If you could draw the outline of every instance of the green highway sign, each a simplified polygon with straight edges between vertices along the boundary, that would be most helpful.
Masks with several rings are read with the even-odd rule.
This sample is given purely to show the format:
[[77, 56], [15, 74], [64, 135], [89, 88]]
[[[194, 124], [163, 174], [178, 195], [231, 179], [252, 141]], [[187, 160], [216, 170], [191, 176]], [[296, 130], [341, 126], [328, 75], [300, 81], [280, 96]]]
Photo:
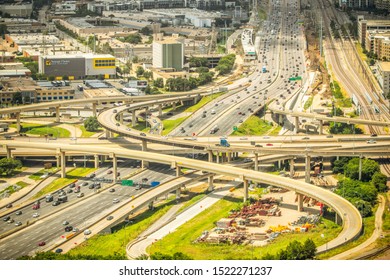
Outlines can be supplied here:
[[233, 126], [233, 130], [236, 131], [238, 130], [238, 127], [237, 126]]
[[122, 180], [121, 183], [122, 186], [133, 186], [133, 180]]
[[301, 76], [297, 76], [295, 77], [290, 77], [289, 80], [292, 81], [302, 80], [302, 77]]

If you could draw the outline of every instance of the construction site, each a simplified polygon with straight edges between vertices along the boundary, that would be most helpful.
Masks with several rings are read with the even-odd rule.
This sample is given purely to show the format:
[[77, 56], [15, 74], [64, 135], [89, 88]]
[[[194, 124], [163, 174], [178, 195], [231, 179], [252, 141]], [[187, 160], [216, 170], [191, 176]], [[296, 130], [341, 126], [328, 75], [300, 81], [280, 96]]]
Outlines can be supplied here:
[[200, 243], [219, 244], [223, 243], [228, 244], [238, 244], [256, 246], [264, 246], [276, 239], [280, 234], [299, 233], [304, 233], [317, 226], [320, 221], [320, 217], [322, 204], [308, 197], [304, 197], [304, 212], [297, 211], [297, 197], [294, 192], [269, 186], [260, 199], [251, 199], [249, 204], [244, 206], [240, 209], [231, 210], [226, 217], [216, 222], [216, 227], [209, 231], [205, 231], [197, 238], [196, 242]]

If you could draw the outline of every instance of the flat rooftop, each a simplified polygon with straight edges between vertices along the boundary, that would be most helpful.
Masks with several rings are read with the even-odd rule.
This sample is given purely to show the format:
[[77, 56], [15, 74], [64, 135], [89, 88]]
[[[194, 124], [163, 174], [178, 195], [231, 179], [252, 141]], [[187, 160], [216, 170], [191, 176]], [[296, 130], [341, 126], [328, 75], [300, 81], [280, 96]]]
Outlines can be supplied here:
[[382, 71], [390, 72], [390, 62], [379, 62], [380, 68], [384, 70]]

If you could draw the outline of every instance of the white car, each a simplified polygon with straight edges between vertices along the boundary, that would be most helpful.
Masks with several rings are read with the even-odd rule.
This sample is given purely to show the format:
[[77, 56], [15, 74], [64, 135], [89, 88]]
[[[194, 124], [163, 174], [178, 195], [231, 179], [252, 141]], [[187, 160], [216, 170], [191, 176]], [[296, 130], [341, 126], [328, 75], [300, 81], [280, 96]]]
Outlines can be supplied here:
[[113, 203], [119, 203], [121, 201], [117, 198], [115, 198], [114, 200], [113, 198]]
[[40, 216], [39, 213], [35, 213], [31, 216], [34, 218], [38, 218]]
[[91, 234], [91, 230], [87, 229], [84, 231], [84, 235], [90, 235]]

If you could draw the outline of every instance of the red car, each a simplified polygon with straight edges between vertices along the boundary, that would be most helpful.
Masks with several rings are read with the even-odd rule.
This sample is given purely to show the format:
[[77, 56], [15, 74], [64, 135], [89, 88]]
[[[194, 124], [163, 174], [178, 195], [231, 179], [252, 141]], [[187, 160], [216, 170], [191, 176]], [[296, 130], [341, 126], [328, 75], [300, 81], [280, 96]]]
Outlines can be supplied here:
[[267, 143], [266, 146], [273, 146], [273, 144], [269, 143]]
[[39, 246], [43, 246], [47, 244], [43, 241], [42, 241], [38, 243]]

